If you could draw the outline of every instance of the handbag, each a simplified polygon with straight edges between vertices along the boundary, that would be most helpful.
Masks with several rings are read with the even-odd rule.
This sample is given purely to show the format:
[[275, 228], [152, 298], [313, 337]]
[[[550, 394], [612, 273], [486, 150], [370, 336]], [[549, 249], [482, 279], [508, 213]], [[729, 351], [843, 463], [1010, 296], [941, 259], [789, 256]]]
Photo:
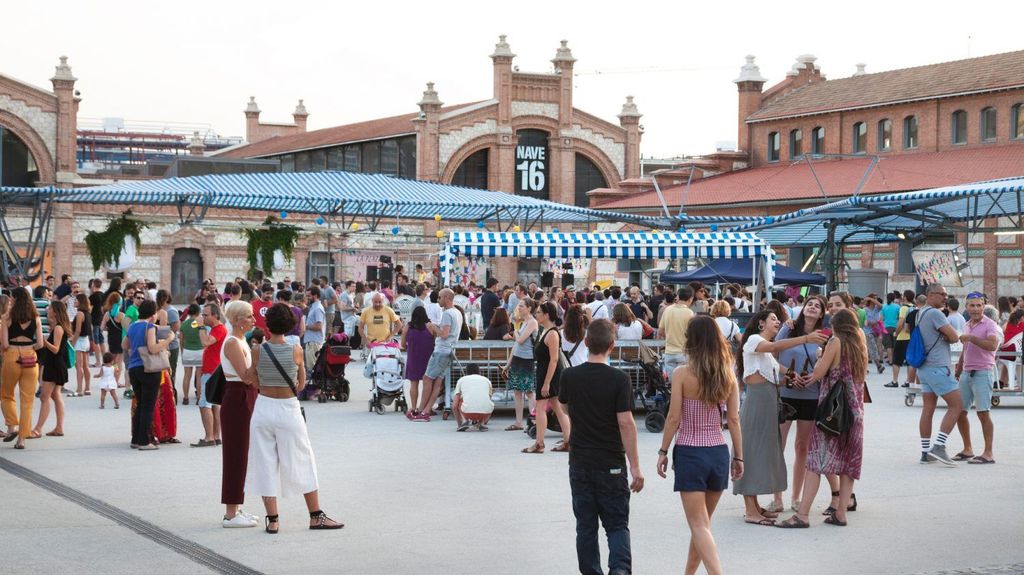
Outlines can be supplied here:
[[[267, 354], [283, 379], [287, 382], [297, 399], [297, 389], [291, 378], [286, 374], [279, 362], [267, 343], [266, 342], [262, 344], [263, 352]], [[303, 406], [300, 406], [300, 412], [304, 421], [306, 421], [306, 414]]]
[[783, 401], [777, 385], [774, 386], [777, 393], [778, 411], [778, 422], [780, 425], [795, 418], [797, 411], [795, 407]]
[[851, 384], [841, 379], [833, 385], [826, 396], [825, 400], [819, 403], [816, 412], [815, 426], [827, 435], [835, 437], [847, 432], [851, 427], [853, 420], [853, 413], [847, 399], [847, 387]]
[[17, 362], [20, 367], [24, 369], [32, 368], [37, 366], [37, 355], [34, 353], [26, 355], [20, 353]]
[[159, 373], [170, 368], [169, 351], [165, 349], [159, 352], [155, 353], [150, 352], [147, 345], [144, 344], [137, 349], [138, 354], [143, 363], [143, 368], [145, 373]]
[[226, 382], [222, 366], [218, 366], [216, 370], [211, 374], [205, 385], [205, 394], [207, 402], [214, 405], [222, 405]]

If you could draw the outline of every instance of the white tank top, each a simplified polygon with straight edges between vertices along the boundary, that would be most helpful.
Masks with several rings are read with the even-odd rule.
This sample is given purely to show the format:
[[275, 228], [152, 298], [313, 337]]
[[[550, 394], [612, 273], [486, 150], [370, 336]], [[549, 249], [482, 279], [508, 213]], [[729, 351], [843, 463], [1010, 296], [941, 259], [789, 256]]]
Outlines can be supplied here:
[[231, 381], [241, 381], [241, 377], [236, 373], [230, 361], [225, 354], [226, 347], [231, 339], [237, 341], [242, 350], [246, 368], [250, 367], [252, 362], [251, 355], [251, 351], [246, 345], [244, 338], [238, 338], [233, 336], [229, 336], [221, 347], [220, 358], [221, 363], [226, 380]]

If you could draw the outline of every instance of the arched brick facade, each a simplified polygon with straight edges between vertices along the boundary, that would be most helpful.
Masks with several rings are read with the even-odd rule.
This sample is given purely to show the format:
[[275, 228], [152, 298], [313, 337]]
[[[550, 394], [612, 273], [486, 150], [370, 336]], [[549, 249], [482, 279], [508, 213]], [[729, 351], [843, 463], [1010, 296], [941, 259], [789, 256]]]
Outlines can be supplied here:
[[32, 156], [39, 170], [39, 185], [51, 185], [56, 181], [55, 166], [55, 161], [49, 152], [43, 139], [30, 125], [20, 118], [4, 110], [0, 110], [0, 125], [20, 138], [25, 144]]

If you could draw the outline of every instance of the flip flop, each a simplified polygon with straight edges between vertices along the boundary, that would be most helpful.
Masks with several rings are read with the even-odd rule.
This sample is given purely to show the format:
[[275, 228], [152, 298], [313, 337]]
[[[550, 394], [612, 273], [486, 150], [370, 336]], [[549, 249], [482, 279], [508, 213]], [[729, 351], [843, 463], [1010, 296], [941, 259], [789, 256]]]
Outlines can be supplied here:
[[764, 517], [758, 518], [760, 519], [749, 518], [745, 516], [744, 518], [744, 522], [750, 524], [762, 526], [775, 526], [776, 522], [772, 519]]
[[65, 435], [63, 434], [65, 433], [61, 432], [52, 431], [45, 434], [46, 436], [57, 437], [61, 437]]
[[556, 452], [567, 452], [569, 451], [569, 447], [568, 445], [563, 443], [563, 444], [556, 445], [551, 451]]
[[994, 464], [996, 463], [994, 459], [989, 459], [982, 456], [978, 456], [969, 460], [967, 464]]
[[524, 428], [520, 425], [516, 424], [512, 424], [505, 428], [505, 431], [522, 431]]
[[952, 461], [967, 461], [972, 459], [976, 456], [973, 454], [966, 454], [961, 452], [952, 457]]
[[32, 431], [28, 437], [26, 438], [29, 439], [36, 439], [41, 438], [41, 436], [40, 432], [36, 431]]

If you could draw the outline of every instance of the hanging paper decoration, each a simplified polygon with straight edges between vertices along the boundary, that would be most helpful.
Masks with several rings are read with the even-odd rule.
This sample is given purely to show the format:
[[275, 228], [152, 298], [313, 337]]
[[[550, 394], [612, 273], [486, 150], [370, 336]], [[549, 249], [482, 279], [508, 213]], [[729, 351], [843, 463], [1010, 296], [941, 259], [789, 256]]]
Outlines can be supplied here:
[[559, 229], [557, 228], [553, 228], [552, 231], [552, 233], [559, 233]]
[[322, 225], [326, 222], [325, 221], [322, 217], [318, 217], [316, 220], [316, 224], [318, 225]]
[[711, 232], [717, 232], [718, 230], [718, 225], [716, 224], [711, 224], [710, 228]]
[[400, 227], [398, 226], [394, 226], [391, 230], [392, 235], [398, 235], [400, 231]]
[[482, 221], [478, 221], [477, 223], [477, 227], [482, 229], [483, 228], [485, 227], [485, 223]]
[[439, 214], [435, 214], [434, 217], [435, 222], [440, 222], [442, 218], [442, 216], [438, 213]]
[[282, 210], [280, 213], [280, 217], [281, 219], [285, 219], [288, 217], [288, 213], [286, 211]]
[[438, 239], [440, 239], [444, 237], [444, 232], [441, 230], [437, 230], [435, 234]]
[[358, 222], [354, 222], [353, 224], [352, 222], [351, 229], [354, 231], [358, 231], [360, 225]]
[[521, 229], [519, 225], [515, 225], [513, 228], [513, 232], [518, 233], [519, 233]]

